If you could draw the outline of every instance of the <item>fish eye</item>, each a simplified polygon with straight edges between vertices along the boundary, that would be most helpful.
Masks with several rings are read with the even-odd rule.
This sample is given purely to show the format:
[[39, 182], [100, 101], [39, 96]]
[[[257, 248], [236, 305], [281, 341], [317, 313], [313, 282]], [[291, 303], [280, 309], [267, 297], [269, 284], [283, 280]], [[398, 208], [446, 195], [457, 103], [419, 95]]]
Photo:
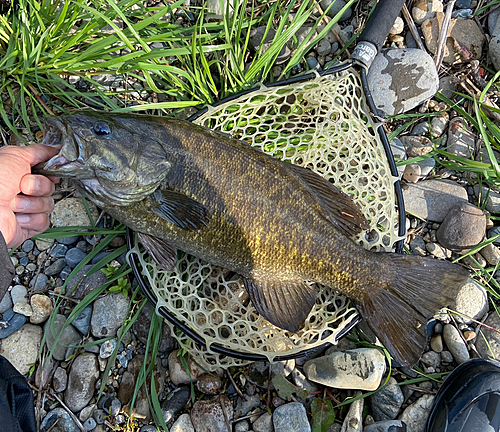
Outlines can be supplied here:
[[111, 130], [110, 126], [106, 123], [102, 121], [97, 121], [93, 126], [93, 130], [96, 134], [100, 136], [107, 135], [111, 134]]

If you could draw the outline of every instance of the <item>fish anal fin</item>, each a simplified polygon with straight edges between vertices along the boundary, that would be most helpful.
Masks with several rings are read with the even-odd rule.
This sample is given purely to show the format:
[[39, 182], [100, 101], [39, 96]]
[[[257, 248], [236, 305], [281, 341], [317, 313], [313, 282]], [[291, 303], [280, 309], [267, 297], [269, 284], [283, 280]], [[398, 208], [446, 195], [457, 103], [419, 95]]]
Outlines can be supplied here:
[[331, 182], [312, 171], [306, 168], [290, 164], [291, 169], [304, 180], [322, 204], [327, 214], [328, 219], [340, 230], [349, 236], [355, 235], [369, 227], [367, 220], [351, 198], [346, 194], [335, 187]]
[[296, 333], [300, 328], [309, 314], [316, 301], [317, 294], [311, 287], [301, 280], [271, 281], [267, 280], [261, 281], [242, 277], [246, 289], [254, 306], [260, 315], [261, 315], [272, 324], [280, 328]]
[[202, 204], [184, 194], [175, 191], [167, 190], [156, 190], [151, 198], [152, 202], [152, 211], [158, 216], [182, 229], [189, 230], [197, 230], [207, 226], [211, 219], [210, 211]]
[[377, 267], [383, 269], [383, 280], [366, 284], [361, 297], [357, 299], [353, 299], [360, 313], [388, 351], [399, 364], [406, 366], [412, 366], [417, 362], [423, 352], [426, 342], [426, 327], [428, 319], [440, 309], [453, 303], [457, 293], [469, 277], [469, 273], [466, 269], [447, 261], [411, 255], [388, 253], [377, 253]]
[[137, 233], [139, 240], [145, 248], [153, 260], [163, 269], [167, 271], [172, 271], [175, 269], [176, 261], [176, 248], [164, 240], [144, 233]]

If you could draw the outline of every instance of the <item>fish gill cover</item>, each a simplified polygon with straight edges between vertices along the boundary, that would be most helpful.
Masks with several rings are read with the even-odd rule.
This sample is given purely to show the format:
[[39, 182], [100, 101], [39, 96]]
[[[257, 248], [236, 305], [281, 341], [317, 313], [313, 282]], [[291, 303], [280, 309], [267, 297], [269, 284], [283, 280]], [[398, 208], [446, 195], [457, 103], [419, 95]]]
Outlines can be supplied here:
[[[365, 102], [357, 72], [349, 69], [338, 75], [318, 77], [309, 81], [270, 88], [265, 87], [236, 99], [208, 109], [206, 113], [196, 119], [196, 123], [229, 134], [250, 144], [275, 157], [291, 163], [309, 168], [332, 182], [355, 201], [369, 222], [370, 229], [359, 234], [354, 240], [365, 248], [380, 251], [392, 251], [394, 243], [400, 239], [397, 235], [397, 211], [393, 184], [396, 179], [391, 176], [385, 151], [370, 117], [365, 114]], [[346, 297], [322, 286], [317, 286], [318, 298], [303, 327], [295, 334], [279, 329], [268, 322], [255, 310], [239, 277], [226, 270], [186, 254], [181, 255], [173, 272], [164, 271], [155, 264], [138, 245], [132, 251], [138, 258], [157, 299], [157, 308], [164, 306], [172, 315], [201, 336], [206, 341], [207, 349], [196, 347], [188, 336], [178, 331], [172, 332], [182, 347], [186, 350], [203, 366], [210, 369], [244, 364], [248, 361], [216, 354], [209, 347], [214, 343], [238, 352], [264, 355], [270, 360], [277, 356], [295, 354], [328, 342], [335, 343], [336, 336], [357, 317], [357, 313]]]

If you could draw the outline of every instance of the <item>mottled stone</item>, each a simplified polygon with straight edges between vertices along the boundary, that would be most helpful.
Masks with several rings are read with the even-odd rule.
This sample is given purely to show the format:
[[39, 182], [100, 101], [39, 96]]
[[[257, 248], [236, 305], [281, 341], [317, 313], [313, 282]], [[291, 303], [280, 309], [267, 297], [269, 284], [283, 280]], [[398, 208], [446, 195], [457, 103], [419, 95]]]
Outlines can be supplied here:
[[383, 421], [374, 423], [370, 425], [365, 426], [364, 432], [412, 432], [403, 421], [399, 420], [389, 420], [387, 421]]
[[[72, 325], [66, 325], [66, 317], [61, 314], [57, 314], [54, 319], [53, 326], [51, 322], [51, 319], [47, 320], [44, 326], [45, 338], [47, 348], [53, 352], [53, 357], [57, 360], [64, 360], [66, 356], [66, 352], [67, 348], [77, 345], [81, 339], [80, 335]], [[65, 326], [60, 335], [57, 345], [55, 347], [55, 337], [60, 333], [63, 326]]]
[[266, 412], [267, 413], [262, 414], [258, 419], [253, 422], [252, 427], [254, 432], [273, 432], [274, 428], [273, 427], [272, 415]]
[[443, 12], [443, 4], [441, 0], [418, 0], [414, 5], [412, 9], [412, 16], [416, 24], [420, 25], [428, 19], [435, 17], [437, 12]]
[[168, 366], [169, 370], [170, 378], [173, 384], [177, 386], [181, 384], [188, 384], [192, 382], [196, 382], [198, 376], [200, 376], [203, 372], [197, 364], [191, 358], [186, 358], [186, 362], [189, 370], [189, 374], [185, 369], [178, 354], [178, 350], [171, 352], [168, 358]]
[[223, 385], [221, 378], [216, 374], [204, 373], [198, 377], [198, 380], [196, 384], [197, 389], [201, 392], [205, 394], [211, 395], [215, 395], [221, 392]]
[[488, 295], [486, 290], [480, 285], [470, 278], [463, 286], [458, 293], [455, 302], [455, 310], [463, 315], [455, 316], [455, 320], [459, 323], [470, 324], [474, 321], [480, 320], [484, 317], [488, 310]]
[[452, 206], [436, 233], [439, 243], [446, 248], [459, 253], [465, 253], [480, 243], [484, 238], [486, 231], [486, 217], [483, 211], [476, 206], [466, 202], [460, 202]]
[[275, 432], [311, 432], [311, 428], [308, 421], [306, 411], [303, 405], [297, 402], [293, 402], [277, 407], [273, 414], [273, 423]]
[[433, 400], [435, 396], [429, 395], [424, 395], [415, 402], [407, 407], [399, 417], [398, 419], [404, 422], [412, 431], [417, 432], [423, 432], [425, 429], [425, 424], [429, 415]]
[[443, 180], [426, 180], [413, 184], [409, 184], [408, 187], [403, 189], [404, 200], [406, 211], [421, 218], [435, 222], [442, 222], [452, 207], [459, 202], [467, 202], [468, 197], [466, 189], [453, 181]]
[[34, 294], [31, 298], [31, 305], [33, 313], [30, 318], [30, 322], [33, 324], [40, 324], [46, 321], [52, 312], [53, 308], [52, 301], [48, 296], [40, 294]]
[[80, 430], [74, 422], [71, 417], [64, 408], [60, 408], [58, 407], [49, 412], [43, 420], [40, 427], [42, 432], [80, 432]]
[[455, 117], [450, 121], [448, 131], [448, 137], [446, 145], [446, 151], [456, 156], [472, 159], [474, 158], [476, 151], [476, 143], [474, 134], [470, 130], [465, 120], [461, 117]]
[[332, 387], [337, 388], [368, 390], [375, 390], [379, 386], [386, 367], [385, 360], [385, 356], [377, 349], [362, 348], [343, 352], [334, 353], [328, 356], [321, 357], [308, 361], [304, 366], [304, 372], [309, 380]]
[[231, 432], [227, 425], [225, 418], [230, 422], [233, 418], [233, 407], [227, 396], [221, 395], [208, 400], [199, 400], [195, 402], [191, 411], [191, 420], [196, 432]]
[[42, 329], [38, 326], [26, 324], [24, 326], [4, 339], [0, 341], [0, 351], [5, 358], [10, 361], [17, 370], [23, 375], [28, 374], [32, 365], [36, 363], [42, 337]]
[[180, 411], [184, 409], [188, 403], [190, 399], [190, 389], [186, 386], [181, 386], [176, 388], [171, 392], [167, 396], [165, 400], [161, 404], [161, 408], [164, 420], [167, 424], [171, 422]]
[[[55, 203], [54, 209], [50, 216], [51, 222], [54, 227], [75, 226], [90, 226], [91, 223], [88, 217], [84, 206], [80, 198], [66, 198]], [[97, 220], [99, 214], [96, 206], [92, 202], [87, 201], [91, 214], [94, 220]]]
[[429, 153], [433, 150], [433, 145], [429, 138], [422, 136], [417, 136], [409, 135], [407, 136], [403, 136], [400, 138], [406, 150], [407, 157], [410, 158], [422, 156]]
[[100, 298], [94, 302], [90, 328], [91, 332], [94, 337], [112, 337], [116, 335], [118, 330], [123, 324], [125, 317], [126, 319], [130, 301], [121, 293], [110, 293]]
[[88, 404], [93, 396], [96, 382], [99, 376], [99, 372], [97, 358], [94, 354], [86, 353], [78, 356], [72, 364], [68, 379], [68, 384], [64, 399], [69, 408], [74, 412], [78, 412]]
[[66, 390], [68, 378], [66, 370], [63, 368], [59, 367], [55, 370], [54, 374], [52, 384], [53, 382], [53, 388], [56, 393], [60, 393]]
[[480, 253], [486, 260], [490, 265], [495, 266], [497, 265], [500, 260], [500, 249], [496, 246], [495, 245], [490, 243], [481, 249]]
[[371, 413], [376, 421], [387, 420], [391, 420], [395, 419], [404, 401], [404, 396], [400, 386], [398, 385], [396, 380], [392, 377], [391, 377], [386, 385], [369, 397], [369, 403], [371, 407]]
[[494, 329], [500, 329], [500, 318], [496, 312], [492, 312], [485, 321], [486, 326], [481, 326], [478, 330], [478, 336], [475, 343], [476, 348], [481, 358], [496, 361], [500, 360], [500, 334]]
[[[362, 416], [363, 412], [364, 400], [365, 399], [361, 398], [354, 401], [350, 404], [349, 410], [345, 418], [342, 426], [342, 430], [353, 432], [362, 432], [363, 426], [363, 420]], [[358, 397], [363, 394], [360, 392], [356, 392], [355, 396]]]
[[402, 49], [381, 50], [370, 67], [368, 74], [368, 83], [376, 106], [388, 115], [398, 114], [410, 110], [434, 95], [438, 89], [439, 83], [439, 77], [432, 58], [422, 50], [408, 48]]
[[189, 414], [182, 414], [176, 421], [172, 426], [170, 429], [170, 432], [195, 432], [195, 430], [191, 421]]
[[13, 309], [14, 312], [21, 314], [27, 317], [31, 317], [33, 315], [33, 311], [31, 307], [28, 303], [24, 302], [18, 302], [14, 304]]

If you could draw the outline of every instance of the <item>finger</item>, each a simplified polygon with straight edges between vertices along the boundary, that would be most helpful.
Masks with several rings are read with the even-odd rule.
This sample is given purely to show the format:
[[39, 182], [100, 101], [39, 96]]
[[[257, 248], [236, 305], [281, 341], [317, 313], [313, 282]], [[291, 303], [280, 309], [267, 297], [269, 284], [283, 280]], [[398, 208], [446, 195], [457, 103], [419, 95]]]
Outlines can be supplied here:
[[27, 213], [16, 213], [16, 219], [19, 225], [23, 230], [27, 230], [36, 234], [44, 232], [48, 228], [50, 223], [49, 216], [45, 213], [25, 214]]
[[32, 167], [33, 166], [39, 163], [47, 160], [58, 154], [61, 147], [59, 146], [52, 147], [40, 144], [33, 144], [22, 148], [25, 152], [25, 157]]
[[48, 196], [52, 195], [55, 189], [55, 185], [51, 180], [46, 177], [42, 175], [27, 174], [22, 177], [20, 184], [20, 188], [22, 193], [26, 195], [37, 196]]
[[23, 196], [17, 195], [12, 201], [11, 205], [12, 211], [22, 213], [51, 213], [54, 208], [54, 201], [52, 197], [43, 197]]

